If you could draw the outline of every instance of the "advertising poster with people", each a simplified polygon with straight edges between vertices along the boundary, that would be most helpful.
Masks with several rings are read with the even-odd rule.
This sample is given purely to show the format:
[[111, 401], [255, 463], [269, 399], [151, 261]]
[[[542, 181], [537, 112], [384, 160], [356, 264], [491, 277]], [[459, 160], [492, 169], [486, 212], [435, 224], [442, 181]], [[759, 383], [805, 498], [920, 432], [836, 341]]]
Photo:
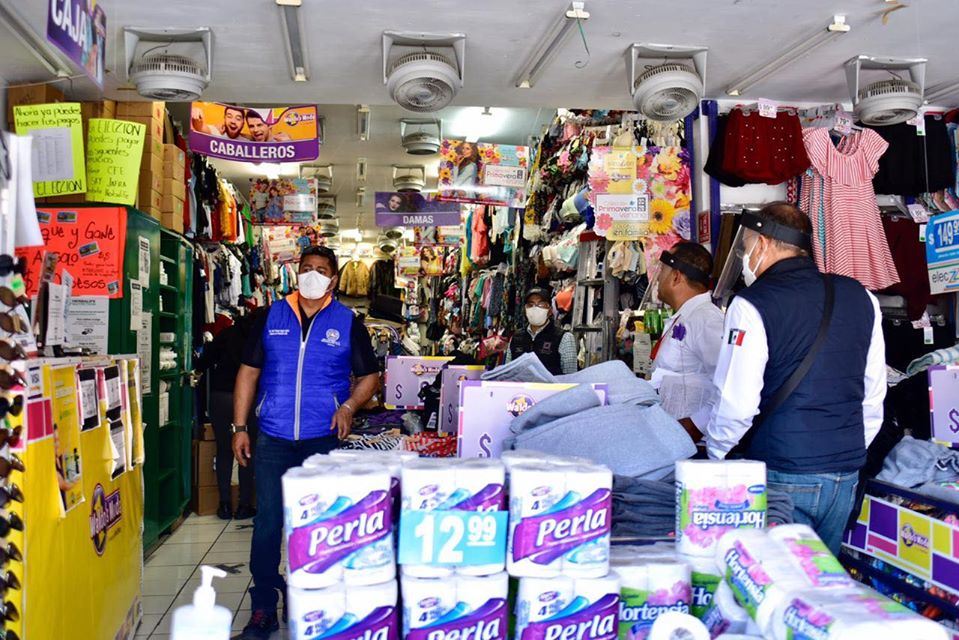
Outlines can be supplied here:
[[376, 192], [375, 197], [375, 218], [377, 226], [383, 228], [398, 226], [423, 227], [432, 227], [458, 225], [461, 223], [461, 207], [459, 203], [439, 200], [434, 194], [410, 192]]
[[287, 178], [272, 180], [265, 178], [255, 178], [250, 180], [249, 200], [251, 204], [253, 224], [298, 225], [311, 225], [317, 223], [317, 182], [315, 178]]
[[47, 39], [65, 53], [67, 57], [78, 65], [95, 83], [102, 90], [104, 86], [106, 37], [106, 14], [101, 5], [94, 0], [52, 0], [48, 2]]
[[448, 201], [525, 208], [529, 149], [525, 146], [504, 145], [444, 139], [441, 146], [438, 182], [440, 199]]
[[262, 163], [289, 163], [315, 160], [319, 156], [320, 138], [320, 125], [316, 106], [304, 106], [261, 108], [252, 108], [222, 103], [192, 102], [189, 141], [191, 150], [208, 156], [243, 162]]
[[81, 477], [82, 471], [80, 451], [80, 437], [79, 410], [77, 402], [78, 391], [76, 370], [74, 366], [64, 366], [49, 369], [50, 377], [47, 387], [52, 389], [52, 410], [55, 465], [63, 515], [84, 501]]

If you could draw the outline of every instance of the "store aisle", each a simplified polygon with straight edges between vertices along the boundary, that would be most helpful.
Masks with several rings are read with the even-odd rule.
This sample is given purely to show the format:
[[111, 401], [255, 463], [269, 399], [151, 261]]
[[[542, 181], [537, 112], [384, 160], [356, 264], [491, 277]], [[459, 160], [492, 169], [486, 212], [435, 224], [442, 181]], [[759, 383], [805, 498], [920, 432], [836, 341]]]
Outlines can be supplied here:
[[[142, 595], [144, 614], [136, 638], [168, 639], [174, 610], [181, 605], [190, 603], [200, 579], [199, 565], [204, 564], [218, 566], [228, 572], [228, 577], [214, 580], [218, 604], [234, 611], [233, 634], [238, 635], [250, 616], [250, 600], [248, 590], [251, 579], [249, 568], [250, 541], [252, 534], [252, 520], [224, 521], [214, 516], [199, 516], [191, 515], [172, 536], [168, 537], [146, 560]], [[286, 639], [285, 623], [281, 622], [281, 630], [273, 635], [274, 640]]]

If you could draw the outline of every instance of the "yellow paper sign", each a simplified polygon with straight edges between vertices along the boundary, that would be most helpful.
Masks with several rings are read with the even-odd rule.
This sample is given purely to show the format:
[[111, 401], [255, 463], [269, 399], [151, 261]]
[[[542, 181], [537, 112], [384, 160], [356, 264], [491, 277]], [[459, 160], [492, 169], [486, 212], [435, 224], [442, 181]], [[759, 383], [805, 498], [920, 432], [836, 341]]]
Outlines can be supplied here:
[[48, 369], [50, 377], [47, 383], [52, 390], [52, 407], [55, 465], [61, 500], [61, 516], [84, 501], [80, 447], [79, 411], [77, 401], [76, 368], [72, 364]]
[[88, 185], [87, 200], [134, 206], [137, 194], [137, 185], [146, 127], [142, 124], [120, 120], [91, 118], [88, 127], [87, 178]]
[[81, 193], [86, 192], [86, 182], [81, 111], [79, 103], [53, 103], [49, 104], [14, 106], [14, 121], [17, 134], [33, 137], [32, 150], [33, 184], [34, 198]]

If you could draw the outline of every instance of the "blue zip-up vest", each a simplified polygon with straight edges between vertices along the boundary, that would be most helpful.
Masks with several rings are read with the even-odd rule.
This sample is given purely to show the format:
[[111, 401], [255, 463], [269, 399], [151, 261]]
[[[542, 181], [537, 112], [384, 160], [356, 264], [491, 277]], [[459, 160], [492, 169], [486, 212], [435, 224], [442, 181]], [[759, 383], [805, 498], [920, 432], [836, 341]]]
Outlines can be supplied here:
[[294, 294], [272, 306], [268, 314], [262, 339], [265, 358], [259, 381], [257, 412], [260, 429], [271, 436], [288, 440], [296, 440], [332, 436], [331, 421], [338, 406], [350, 397], [352, 311], [335, 300], [315, 315], [304, 342], [298, 312], [298, 296]]
[[772, 265], [755, 283], [737, 295], [756, 307], [763, 321], [767, 337], [769, 358], [765, 371], [759, 409], [765, 420], [742, 441], [746, 458], [764, 461], [770, 469], [787, 473], [829, 473], [858, 471], [865, 462], [863, 407], [866, 362], [874, 325], [875, 311], [866, 291], [860, 283], [850, 278], [834, 275], [835, 304], [826, 340], [807, 375], [788, 399], [770, 415], [764, 415], [764, 407], [799, 365], [813, 344], [821, 323], [824, 306], [823, 276], [809, 258], [791, 258]]

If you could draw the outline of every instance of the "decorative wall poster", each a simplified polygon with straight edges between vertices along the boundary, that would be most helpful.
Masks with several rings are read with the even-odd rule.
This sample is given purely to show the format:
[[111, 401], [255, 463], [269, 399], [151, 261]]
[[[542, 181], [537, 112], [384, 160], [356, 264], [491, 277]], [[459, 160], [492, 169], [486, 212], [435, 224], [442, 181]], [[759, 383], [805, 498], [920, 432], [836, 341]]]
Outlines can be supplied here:
[[318, 157], [321, 142], [319, 120], [316, 106], [305, 106], [262, 108], [251, 108], [221, 103], [193, 102], [191, 112], [191, 129], [189, 135], [189, 146], [194, 152], [235, 161], [258, 163], [264, 162], [271, 163], [311, 161]]
[[[656, 260], [662, 251], [670, 248], [679, 241], [691, 238], [689, 152], [681, 147], [659, 147], [651, 145], [637, 145], [630, 147], [596, 147], [592, 149], [589, 166], [590, 201], [596, 213], [595, 233], [609, 239], [620, 240], [650, 237], [654, 241], [646, 243], [647, 260]], [[619, 217], [623, 203], [614, 198], [601, 198], [600, 195], [629, 195], [644, 196], [647, 203], [646, 228], [639, 237], [632, 234], [640, 225], [642, 198], [636, 198], [637, 209], [627, 209], [625, 217]]]
[[421, 267], [421, 259], [420, 252], [413, 246], [406, 246], [401, 248], [397, 253], [397, 275], [404, 277], [415, 277], [419, 274]]
[[277, 224], [281, 225], [298, 224], [310, 225], [317, 223], [317, 183], [315, 178], [288, 178], [273, 180], [259, 178], [250, 180], [251, 185], [249, 196], [254, 224]]
[[458, 203], [439, 200], [434, 194], [386, 192], [375, 192], [375, 214], [376, 226], [383, 228], [398, 226], [423, 227], [432, 227], [461, 224], [461, 207]]
[[104, 86], [106, 42], [106, 15], [101, 5], [94, 0], [51, 0], [48, 4], [47, 39], [54, 44], [82, 69], [96, 84], [102, 90]]
[[76, 371], [73, 365], [49, 368], [50, 380], [48, 387], [52, 392], [53, 435], [54, 443], [55, 463], [62, 505], [63, 513], [71, 510], [78, 504], [84, 501], [81, 480], [82, 469], [80, 451], [80, 429]]
[[133, 206], [136, 200], [140, 167], [146, 128], [145, 124], [111, 119], [91, 118], [88, 124], [87, 143], [87, 199], [91, 201], [106, 202]]
[[272, 262], [283, 263], [297, 260], [299, 253], [299, 247], [298, 240], [300, 236], [298, 227], [287, 225], [278, 225], [263, 227], [261, 237], [264, 247]]
[[32, 137], [32, 167], [33, 193], [35, 198], [83, 193], [87, 190], [81, 110], [80, 103], [55, 103], [51, 104], [14, 106], [14, 123], [18, 135], [28, 135]]
[[83, 208], [68, 210], [44, 208], [38, 209], [37, 214], [45, 245], [37, 247], [17, 248], [16, 255], [26, 259], [26, 295], [31, 298], [38, 292], [44, 252], [56, 253], [60, 256], [55, 270], [59, 276], [65, 268], [74, 276], [72, 296], [105, 296], [111, 298], [120, 298], [124, 295], [121, 287], [126, 231], [127, 211], [121, 207], [106, 208]]
[[445, 139], [441, 144], [439, 174], [439, 199], [448, 201], [506, 206], [524, 209], [526, 201], [526, 186], [529, 152], [526, 146], [501, 145], [485, 143], [473, 143], [456, 140]]

